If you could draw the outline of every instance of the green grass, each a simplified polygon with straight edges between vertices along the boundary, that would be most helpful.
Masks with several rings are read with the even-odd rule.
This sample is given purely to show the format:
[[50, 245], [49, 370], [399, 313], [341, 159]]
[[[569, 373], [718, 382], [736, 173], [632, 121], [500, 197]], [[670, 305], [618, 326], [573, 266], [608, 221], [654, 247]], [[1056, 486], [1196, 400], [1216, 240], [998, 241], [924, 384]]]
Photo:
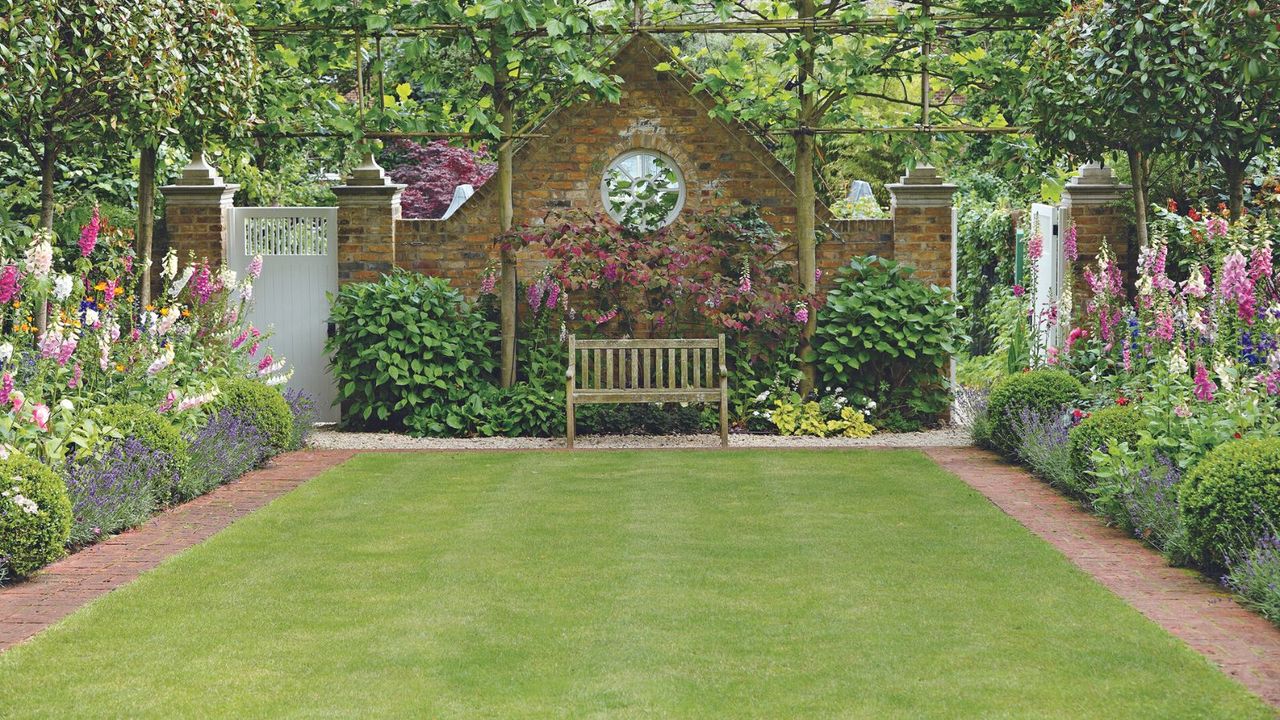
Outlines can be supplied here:
[[1200, 718], [1273, 717], [1259, 700], [1082, 573], [967, 487], [914, 452], [641, 452], [365, 455], [322, 476], [0, 658], [0, 717], [358, 717], [513, 718], [521, 717]]

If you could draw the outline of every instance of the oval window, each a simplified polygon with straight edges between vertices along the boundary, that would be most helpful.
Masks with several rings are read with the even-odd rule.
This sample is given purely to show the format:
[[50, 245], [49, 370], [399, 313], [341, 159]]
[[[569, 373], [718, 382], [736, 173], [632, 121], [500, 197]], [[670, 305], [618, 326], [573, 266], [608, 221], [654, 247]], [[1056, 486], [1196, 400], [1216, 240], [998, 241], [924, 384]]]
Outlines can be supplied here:
[[683, 207], [685, 196], [684, 180], [677, 166], [669, 157], [650, 150], [635, 150], [624, 153], [611, 162], [605, 171], [601, 184], [603, 204], [608, 215], [627, 229], [642, 232], [656, 230], [672, 223]]

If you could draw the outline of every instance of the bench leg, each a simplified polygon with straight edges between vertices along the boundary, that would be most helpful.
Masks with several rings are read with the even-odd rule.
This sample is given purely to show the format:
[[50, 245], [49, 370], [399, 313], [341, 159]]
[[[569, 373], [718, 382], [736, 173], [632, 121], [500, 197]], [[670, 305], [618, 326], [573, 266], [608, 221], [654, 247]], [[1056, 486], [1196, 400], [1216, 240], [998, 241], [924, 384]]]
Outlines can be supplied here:
[[722, 378], [720, 392], [720, 430], [721, 448], [728, 448], [728, 397], [727, 378]]
[[574, 448], [575, 425], [575, 418], [573, 397], [571, 391], [566, 393], [566, 446], [570, 449]]

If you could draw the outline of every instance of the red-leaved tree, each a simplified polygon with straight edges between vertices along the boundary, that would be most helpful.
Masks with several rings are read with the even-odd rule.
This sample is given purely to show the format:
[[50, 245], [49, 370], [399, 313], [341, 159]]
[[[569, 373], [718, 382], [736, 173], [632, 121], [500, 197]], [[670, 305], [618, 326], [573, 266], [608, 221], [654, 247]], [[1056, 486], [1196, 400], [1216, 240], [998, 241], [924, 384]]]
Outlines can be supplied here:
[[451, 203], [456, 187], [468, 183], [478, 189], [495, 173], [497, 164], [486, 162], [487, 156], [483, 149], [479, 151], [453, 146], [444, 141], [438, 140], [425, 144], [399, 139], [383, 157], [384, 165], [390, 168], [389, 174], [395, 182], [407, 185], [401, 200], [404, 217], [433, 219], [442, 217]]

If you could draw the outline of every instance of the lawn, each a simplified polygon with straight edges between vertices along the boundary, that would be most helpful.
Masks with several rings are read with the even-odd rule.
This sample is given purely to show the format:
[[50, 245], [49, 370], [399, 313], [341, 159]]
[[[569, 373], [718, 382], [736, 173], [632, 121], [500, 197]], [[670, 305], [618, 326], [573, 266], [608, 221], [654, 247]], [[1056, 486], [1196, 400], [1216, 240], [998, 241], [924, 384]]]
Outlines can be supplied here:
[[0, 716], [515, 718], [519, 717], [1242, 718], [1274, 716], [1240, 686], [1069, 564], [1063, 557], [920, 454], [906, 451], [635, 452], [416, 454], [364, 455], [318, 478], [0, 658]]

